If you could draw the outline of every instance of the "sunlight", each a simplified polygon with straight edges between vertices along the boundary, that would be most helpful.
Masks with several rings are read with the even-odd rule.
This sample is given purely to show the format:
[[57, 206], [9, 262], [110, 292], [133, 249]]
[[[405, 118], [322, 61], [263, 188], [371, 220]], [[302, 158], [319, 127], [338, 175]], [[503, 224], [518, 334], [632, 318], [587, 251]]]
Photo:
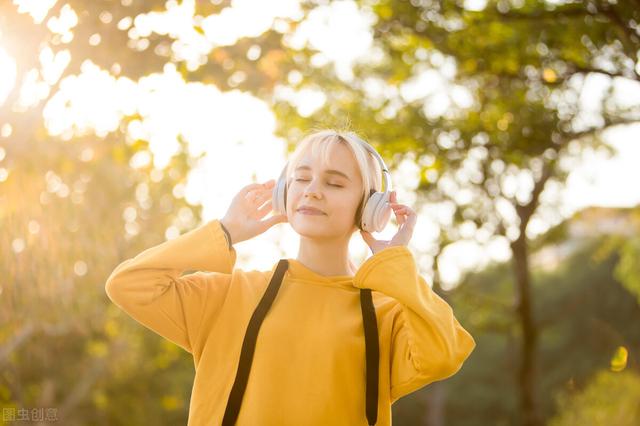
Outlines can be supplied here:
[[207, 16], [202, 22], [202, 27], [207, 38], [217, 45], [230, 45], [236, 43], [240, 37], [257, 37], [272, 26], [275, 18], [281, 18], [298, 19], [302, 18], [302, 11], [299, 4], [299, 0], [258, 1], [254, 0], [233, 0], [229, 8], [224, 9], [220, 14]]
[[46, 16], [48, 12], [55, 4], [58, 0], [13, 0], [13, 3], [18, 6], [18, 13], [29, 13], [33, 18], [35, 23], [38, 24], [42, 22]]
[[68, 76], [64, 78], [60, 85], [60, 90], [53, 95], [49, 100], [43, 111], [43, 116], [48, 132], [54, 136], [60, 136], [66, 140], [78, 135], [83, 135], [93, 132], [102, 137], [117, 129], [124, 113], [134, 111], [129, 107], [136, 94], [135, 85], [130, 79], [120, 78], [117, 83], [115, 78], [106, 71], [102, 70], [90, 61], [86, 59], [81, 66], [82, 74]]
[[479, 11], [483, 10], [486, 6], [487, 4], [487, 0], [464, 0], [464, 8], [471, 11]]
[[640, 156], [640, 146], [637, 142], [640, 138], [640, 124], [624, 128], [609, 129], [605, 134], [606, 141], [618, 151], [613, 156], [587, 149], [580, 156], [577, 162], [571, 169], [563, 194], [562, 215], [569, 215], [580, 209], [590, 206], [625, 207], [631, 207], [640, 204], [640, 190], [637, 185], [628, 185], [627, 182], [640, 182], [640, 170], [637, 166], [637, 161]]
[[15, 84], [16, 76], [16, 64], [12, 57], [0, 46], [0, 105], [2, 105]]
[[66, 43], [70, 42], [73, 38], [73, 34], [70, 30], [78, 24], [78, 17], [77, 15], [70, 5], [66, 4], [61, 8], [59, 16], [52, 16], [47, 22], [47, 26], [52, 33], [62, 35], [61, 42]]
[[[195, 0], [185, 0], [179, 3], [171, 0], [166, 3], [166, 11], [145, 13], [137, 15], [134, 20], [120, 23], [125, 29], [133, 24], [127, 35], [133, 40], [149, 37], [153, 32], [164, 35], [169, 34], [176, 40], [172, 45], [172, 52], [175, 59], [186, 61], [188, 69], [193, 71], [208, 61], [207, 55], [217, 46], [234, 45], [241, 37], [256, 37], [275, 25], [277, 19], [300, 19], [302, 15], [298, 0], [272, 0], [268, 2], [252, 0], [234, 0], [229, 7], [224, 8], [220, 13], [207, 16], [198, 21], [194, 18], [195, 8]], [[194, 27], [195, 20], [203, 32], [197, 31]]]
[[71, 58], [71, 52], [67, 49], [57, 51], [54, 56], [54, 54], [50, 47], [46, 47], [40, 51], [39, 57], [41, 65], [41, 74], [43, 79], [47, 84], [52, 85], [56, 83], [70, 62]]
[[319, 60], [318, 65], [322, 65], [328, 61], [333, 61], [339, 77], [344, 80], [351, 80], [353, 76], [351, 66], [355, 61], [360, 60], [370, 59], [373, 40], [371, 29], [375, 18], [371, 14], [358, 9], [354, 1], [342, 1], [340, 2], [333, 2], [328, 5], [315, 8], [299, 26], [294, 33], [285, 35], [285, 43], [295, 49], [299, 49], [307, 44], [311, 47], [320, 51], [314, 59]]

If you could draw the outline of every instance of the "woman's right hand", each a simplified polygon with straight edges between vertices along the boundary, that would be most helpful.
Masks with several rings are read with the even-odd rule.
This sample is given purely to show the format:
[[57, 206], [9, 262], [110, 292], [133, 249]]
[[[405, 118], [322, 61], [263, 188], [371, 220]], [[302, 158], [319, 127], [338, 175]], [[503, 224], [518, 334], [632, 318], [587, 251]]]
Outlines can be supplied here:
[[[253, 183], [245, 186], [234, 197], [225, 215], [220, 221], [228, 231], [231, 237], [232, 244], [250, 239], [261, 234], [276, 224], [288, 221], [286, 214], [270, 216], [268, 219], [262, 220], [272, 209], [272, 204], [271, 199], [275, 181], [272, 179], [262, 184], [258, 183]], [[264, 206], [265, 201], [269, 201]]]

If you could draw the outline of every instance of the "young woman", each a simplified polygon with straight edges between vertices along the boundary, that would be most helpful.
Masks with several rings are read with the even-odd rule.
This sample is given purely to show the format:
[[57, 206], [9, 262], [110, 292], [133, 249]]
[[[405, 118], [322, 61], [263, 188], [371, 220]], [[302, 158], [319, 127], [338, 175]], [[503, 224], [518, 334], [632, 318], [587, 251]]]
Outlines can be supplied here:
[[[111, 300], [142, 324], [192, 353], [196, 370], [189, 411], [188, 425], [218, 425], [223, 424], [280, 426], [293, 425], [391, 425], [391, 405], [401, 397], [435, 381], [455, 375], [475, 347], [475, 340], [457, 321], [450, 306], [432, 290], [419, 273], [408, 245], [416, 222], [416, 213], [409, 207], [397, 202], [395, 193], [382, 188], [382, 166], [356, 133], [325, 130], [310, 134], [299, 143], [284, 171], [286, 188], [285, 209], [264, 219], [273, 210], [274, 180], [246, 185], [236, 194], [223, 219], [215, 219], [179, 237], [146, 250], [118, 265], [107, 280], [106, 291]], [[285, 221], [301, 236], [297, 258], [282, 259], [269, 271], [235, 269], [236, 252], [232, 244], [248, 240]], [[364, 205], [373, 190], [390, 194], [388, 206], [394, 213], [400, 228], [390, 241], [375, 239], [363, 226]], [[356, 229], [374, 253], [357, 269], [348, 257], [349, 242]], [[371, 308], [368, 320], [365, 312], [367, 291]], [[185, 269], [198, 271], [180, 276]]]

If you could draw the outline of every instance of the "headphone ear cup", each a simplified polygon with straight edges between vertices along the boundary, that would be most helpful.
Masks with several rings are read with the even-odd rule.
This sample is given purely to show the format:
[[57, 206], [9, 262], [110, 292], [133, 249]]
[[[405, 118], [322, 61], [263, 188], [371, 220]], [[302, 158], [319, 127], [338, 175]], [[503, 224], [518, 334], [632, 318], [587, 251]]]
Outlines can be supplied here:
[[391, 193], [387, 192], [382, 193], [375, 191], [369, 198], [364, 208], [362, 222], [364, 230], [370, 232], [378, 232], [382, 231], [388, 222], [390, 217], [391, 209], [388, 202]]
[[283, 184], [282, 203], [282, 209], [283, 213], [281, 214], [286, 214], [286, 210], [287, 192], [287, 186], [286, 179]]
[[286, 214], [286, 179], [281, 175], [273, 189], [272, 194], [272, 208], [276, 214]]
[[377, 230], [374, 227], [374, 216], [373, 214], [377, 203], [378, 193], [374, 192], [368, 199], [365, 204], [363, 209], [362, 220], [362, 225], [364, 230], [368, 232], [373, 232]]
[[365, 199], [361, 201], [357, 209], [356, 214], [356, 223], [359, 229], [361, 230], [365, 230], [364, 227], [363, 222], [364, 216], [363, 214], [364, 208], [368, 200], [371, 196], [373, 194], [377, 191], [376, 190], [372, 188], [369, 193], [369, 194]]
[[375, 218], [376, 228], [381, 232], [386, 226], [390, 218], [392, 209], [389, 204], [390, 192], [386, 192], [381, 194], [381, 199], [378, 205], [374, 214]]

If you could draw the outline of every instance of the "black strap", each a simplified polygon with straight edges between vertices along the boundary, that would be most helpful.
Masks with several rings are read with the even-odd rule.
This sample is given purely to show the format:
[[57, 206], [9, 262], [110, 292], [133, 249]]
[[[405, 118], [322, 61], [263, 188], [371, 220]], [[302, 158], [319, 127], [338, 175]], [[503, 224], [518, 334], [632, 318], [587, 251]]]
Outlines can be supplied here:
[[[255, 345], [260, 327], [280, 287], [284, 273], [288, 266], [287, 259], [281, 259], [278, 264], [266, 291], [255, 310], [249, 322], [242, 345], [240, 359], [234, 383], [230, 393], [221, 426], [234, 426], [238, 416], [249, 374], [255, 349]], [[366, 358], [366, 414], [369, 425], [373, 426], [377, 421], [378, 377], [378, 368], [368, 368], [372, 366], [378, 366], [379, 360], [378, 334], [376, 317], [370, 289], [361, 289], [360, 294], [361, 307], [364, 325]]]
[[366, 354], [366, 413], [369, 425], [375, 425], [377, 421], [378, 391], [379, 357], [378, 334], [377, 321], [371, 293], [371, 289], [360, 289], [360, 295], [361, 307], [364, 327]]
[[230, 426], [234, 425], [237, 418], [250, 371], [258, 333], [260, 327], [279, 289], [284, 273], [288, 266], [286, 259], [281, 259], [271, 280], [265, 293], [256, 308], [249, 322], [242, 346], [240, 358], [235, 380], [228, 399], [227, 405], [223, 419], [222, 425], [226, 426]]

